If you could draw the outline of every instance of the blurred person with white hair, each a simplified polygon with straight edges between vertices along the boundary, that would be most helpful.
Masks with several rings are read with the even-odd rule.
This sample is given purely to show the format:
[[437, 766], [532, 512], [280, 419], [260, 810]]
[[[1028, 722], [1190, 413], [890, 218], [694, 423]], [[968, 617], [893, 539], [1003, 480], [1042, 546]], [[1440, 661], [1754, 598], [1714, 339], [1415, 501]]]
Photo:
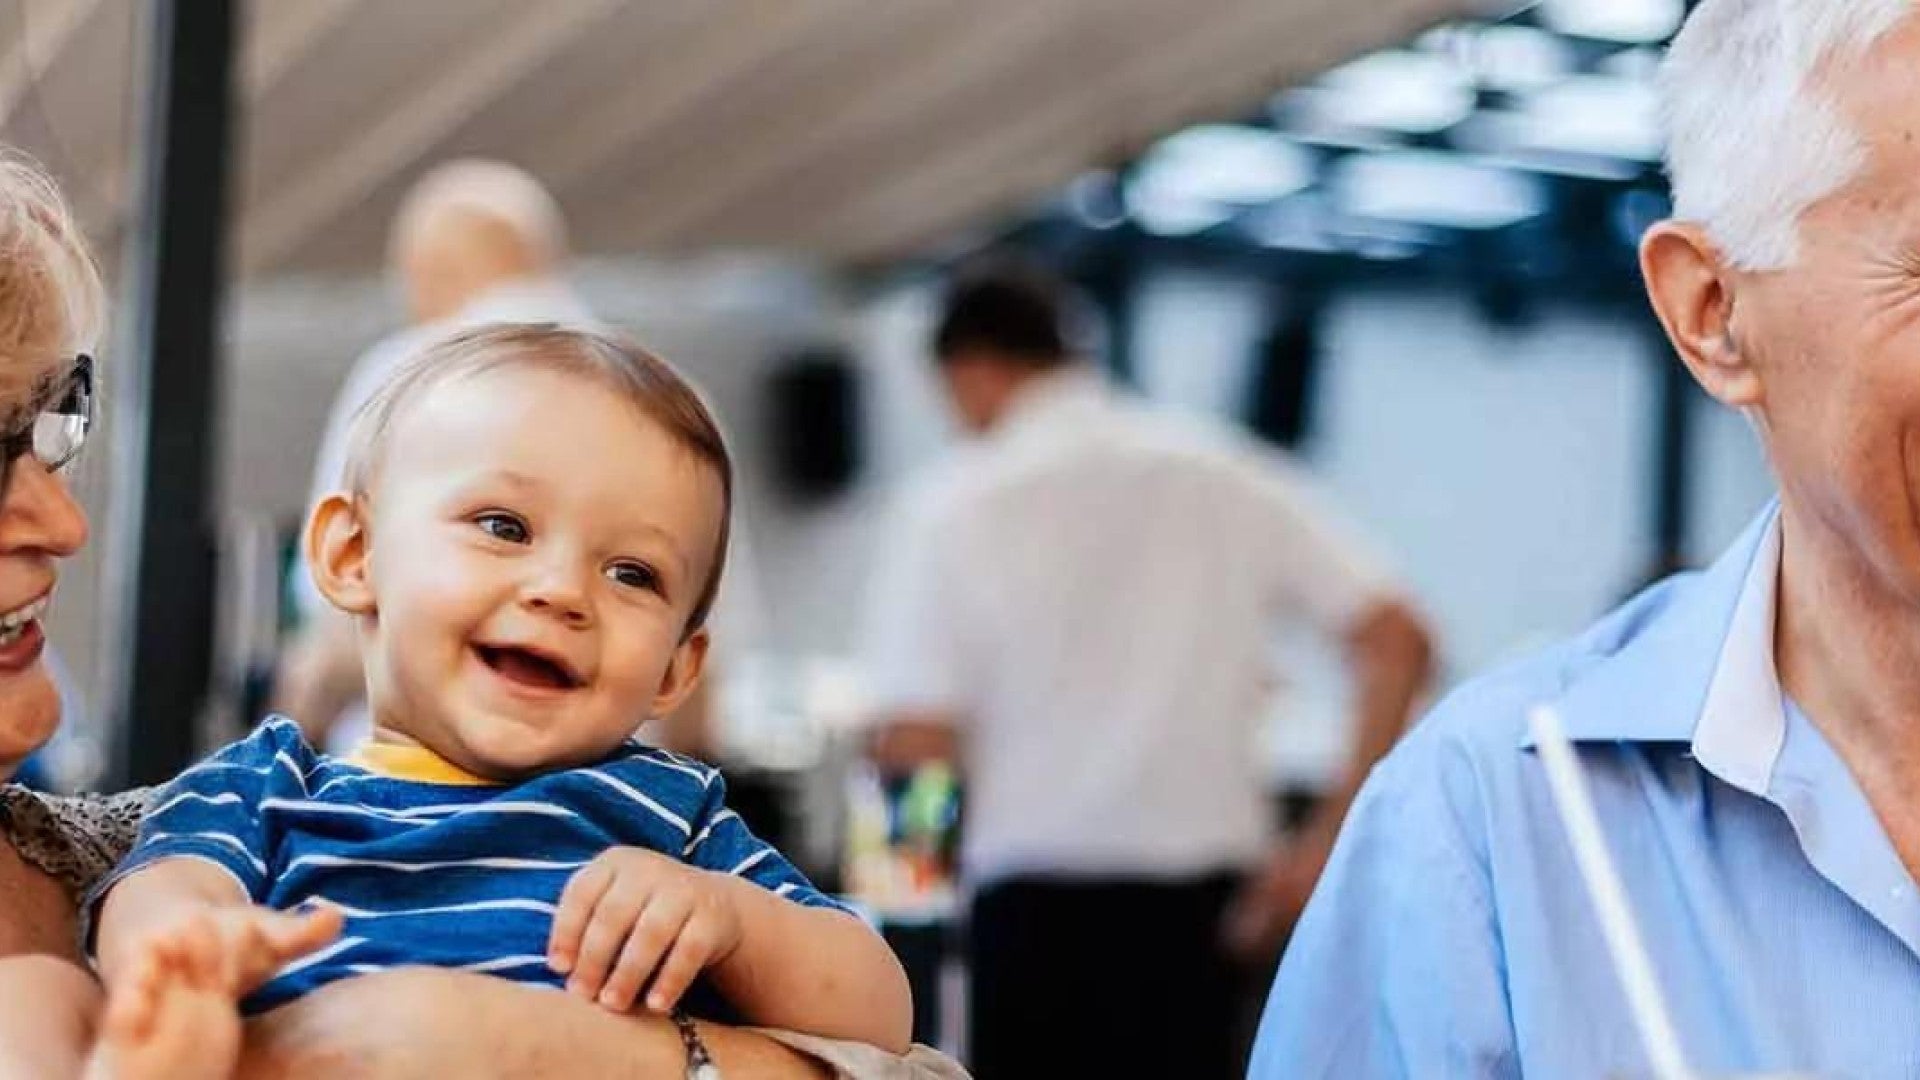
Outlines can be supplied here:
[[[1573, 640], [1466, 685], [1439, 706], [1378, 769], [1362, 791], [1276, 980], [1252, 1070], [1257, 1078], [1728, 1075], [1914, 1076], [1920, 1065], [1920, 443], [1920, 21], [1910, 0], [1703, 0], [1670, 47], [1662, 78], [1674, 211], [1639, 243], [1646, 290], [1680, 359], [1708, 394], [1753, 422], [1778, 483], [1778, 496], [1711, 568], [1658, 583]], [[1622, 890], [1586, 886], [1569, 839], [1594, 835], [1556, 813], [1557, 777], [1583, 775]], [[1638, 922], [1651, 970], [1613, 956], [1599, 911]], [[1567, 742], [1578, 772], [1550, 772]]]
[[[577, 329], [605, 329], [563, 279], [569, 251], [560, 207], [538, 179], [515, 165], [483, 159], [460, 159], [438, 165], [423, 175], [404, 197], [389, 231], [389, 268], [403, 294], [412, 324], [373, 345], [357, 360], [332, 406], [316, 458], [308, 506], [340, 487], [350, 427], [360, 408], [409, 358], [456, 332], [491, 322], [550, 322]], [[276, 709], [295, 719], [315, 743], [346, 744], [365, 734], [358, 652], [350, 624], [322, 601], [308, 574], [296, 568], [293, 591], [303, 626], [283, 656], [276, 683]]]
[[[932, 348], [956, 414], [978, 438], [913, 491], [875, 578], [867, 660], [880, 713], [871, 748], [882, 769], [901, 774], [936, 760], [956, 763], [966, 790], [960, 871], [968, 887], [969, 1063], [982, 1077], [1123, 1076], [1225, 1077], [1243, 1064], [1236, 1028], [1246, 965], [1272, 956], [1273, 939], [1304, 903], [1354, 789], [1402, 730], [1429, 666], [1430, 640], [1400, 588], [1359, 537], [1278, 454], [1226, 426], [1173, 417], [1108, 385], [1090, 365], [1066, 287], [1029, 266], [1009, 265], [965, 273], [948, 294]], [[1290, 620], [1324, 631], [1350, 661], [1357, 724], [1351, 763], [1294, 843], [1275, 844], [1270, 781], [1255, 752], [1271, 680], [1267, 662], [1272, 634]]]

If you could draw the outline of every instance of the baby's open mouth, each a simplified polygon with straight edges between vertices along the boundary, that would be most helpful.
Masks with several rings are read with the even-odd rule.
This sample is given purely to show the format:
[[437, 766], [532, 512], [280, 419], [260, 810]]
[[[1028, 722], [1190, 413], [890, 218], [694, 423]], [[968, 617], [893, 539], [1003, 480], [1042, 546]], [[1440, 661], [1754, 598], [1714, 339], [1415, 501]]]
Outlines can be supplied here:
[[493, 646], [476, 644], [473, 649], [482, 662], [495, 672], [515, 682], [539, 688], [565, 690], [579, 688], [585, 681], [563, 659], [528, 648], [516, 646]]

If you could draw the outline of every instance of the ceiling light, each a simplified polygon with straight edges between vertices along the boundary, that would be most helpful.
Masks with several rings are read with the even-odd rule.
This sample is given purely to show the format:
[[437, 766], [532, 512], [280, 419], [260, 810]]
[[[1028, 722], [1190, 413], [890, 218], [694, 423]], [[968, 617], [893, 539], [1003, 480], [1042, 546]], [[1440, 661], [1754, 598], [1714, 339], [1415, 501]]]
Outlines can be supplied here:
[[1655, 43], [1667, 40], [1679, 28], [1685, 13], [1682, 0], [1541, 0], [1538, 17], [1550, 28], [1570, 35], [1624, 43]]
[[1465, 117], [1475, 106], [1475, 94], [1467, 73], [1446, 56], [1403, 50], [1388, 50], [1350, 62], [1326, 74], [1314, 84], [1285, 94], [1287, 108], [1309, 113], [1317, 125], [1421, 134], [1441, 131]]
[[1397, 151], [1387, 153], [1355, 155], [1340, 161], [1330, 177], [1330, 187], [1342, 212], [1354, 217], [1457, 229], [1491, 229], [1510, 225], [1541, 215], [1547, 206], [1538, 178], [1435, 151]]

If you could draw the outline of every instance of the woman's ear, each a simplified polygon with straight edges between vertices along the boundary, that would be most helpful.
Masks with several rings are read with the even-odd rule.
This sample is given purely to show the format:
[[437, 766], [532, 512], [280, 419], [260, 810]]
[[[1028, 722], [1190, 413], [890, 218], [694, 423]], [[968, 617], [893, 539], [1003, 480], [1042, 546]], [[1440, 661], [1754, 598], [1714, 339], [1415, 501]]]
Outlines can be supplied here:
[[376, 611], [369, 576], [369, 539], [364, 514], [365, 502], [342, 491], [326, 495], [317, 505], [309, 517], [304, 537], [304, 551], [309, 571], [318, 590], [334, 607], [350, 615], [368, 615]]
[[676, 648], [653, 701], [650, 716], [655, 717], [668, 716], [678, 709], [692, 694], [699, 683], [710, 648], [710, 635], [708, 629], [703, 628], [687, 636]]
[[1741, 349], [1736, 327], [1735, 275], [1705, 231], [1694, 223], [1665, 220], [1650, 228], [1640, 243], [1640, 264], [1651, 304], [1676, 352], [1699, 384], [1714, 398], [1735, 409], [1749, 409], [1763, 404], [1763, 383], [1749, 356]]

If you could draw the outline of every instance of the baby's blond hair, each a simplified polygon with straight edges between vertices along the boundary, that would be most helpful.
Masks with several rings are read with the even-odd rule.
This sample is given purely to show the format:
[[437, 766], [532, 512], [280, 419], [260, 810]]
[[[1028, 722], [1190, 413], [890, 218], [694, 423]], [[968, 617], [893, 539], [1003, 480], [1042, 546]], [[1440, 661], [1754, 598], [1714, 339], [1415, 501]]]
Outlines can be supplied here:
[[30, 158], [0, 146], [0, 402], [25, 404], [35, 384], [53, 372], [64, 371], [74, 354], [93, 351], [105, 325], [105, 289], [91, 250], [63, 196], [49, 175]]

